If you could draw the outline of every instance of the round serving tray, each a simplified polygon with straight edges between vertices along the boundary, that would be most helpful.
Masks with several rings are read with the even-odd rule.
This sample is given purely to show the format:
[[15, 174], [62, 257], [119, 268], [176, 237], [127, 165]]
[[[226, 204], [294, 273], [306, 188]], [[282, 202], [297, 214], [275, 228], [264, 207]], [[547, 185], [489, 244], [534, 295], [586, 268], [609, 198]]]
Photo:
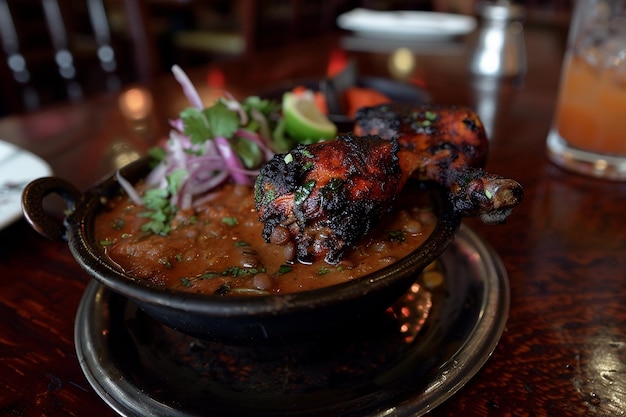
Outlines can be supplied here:
[[366, 319], [341, 333], [281, 346], [228, 346], [189, 337], [153, 321], [131, 302], [93, 281], [86, 290], [79, 306], [75, 328], [75, 344], [81, 367], [91, 386], [110, 407], [123, 416], [317, 416], [421, 416], [449, 398], [480, 370], [495, 348], [505, 326], [509, 305], [508, 277], [500, 259], [494, 251], [468, 227], [462, 226], [456, 239], [437, 263], [444, 280], [436, 284], [420, 276], [413, 287], [384, 314]]

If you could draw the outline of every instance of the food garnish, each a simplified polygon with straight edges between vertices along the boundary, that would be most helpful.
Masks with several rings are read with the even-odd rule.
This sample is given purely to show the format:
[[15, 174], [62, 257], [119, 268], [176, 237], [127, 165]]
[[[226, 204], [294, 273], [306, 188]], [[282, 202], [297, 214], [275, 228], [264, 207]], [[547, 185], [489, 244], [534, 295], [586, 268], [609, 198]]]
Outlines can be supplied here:
[[[166, 143], [151, 150], [150, 154], [158, 163], [146, 178], [142, 194], [118, 173], [118, 180], [133, 202], [146, 208], [140, 215], [148, 219], [141, 230], [157, 234], [167, 234], [177, 211], [190, 209], [210, 197], [210, 191], [228, 181], [249, 186], [253, 184], [262, 164], [271, 159], [276, 152], [285, 152], [304, 140], [309, 143], [332, 137], [337, 128], [327, 119], [325, 124], [316, 119], [316, 123], [324, 127], [317, 132], [312, 130], [304, 136], [298, 134], [298, 129], [287, 128], [285, 118], [281, 112], [281, 103], [254, 96], [239, 101], [227, 93], [209, 106], [205, 106], [192, 83], [180, 67], [174, 66], [172, 70], [191, 106], [181, 111], [178, 119], [169, 121], [172, 128]], [[287, 113], [293, 113], [288, 107]]]
[[298, 139], [300, 143], [310, 143], [317, 142], [321, 139], [331, 139], [335, 137], [337, 133], [337, 128], [335, 124], [330, 121], [320, 109], [316, 101], [314, 93], [309, 90], [302, 92], [288, 92], [284, 94], [282, 104], [285, 123], [285, 129], [288, 134]]

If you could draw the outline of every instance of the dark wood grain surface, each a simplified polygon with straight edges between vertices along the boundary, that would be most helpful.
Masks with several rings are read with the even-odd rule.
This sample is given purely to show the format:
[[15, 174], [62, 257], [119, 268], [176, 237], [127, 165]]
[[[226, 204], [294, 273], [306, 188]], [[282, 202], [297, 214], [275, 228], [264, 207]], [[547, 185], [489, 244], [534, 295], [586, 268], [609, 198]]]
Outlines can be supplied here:
[[[428, 415], [435, 416], [622, 416], [626, 406], [626, 184], [591, 179], [564, 172], [547, 161], [544, 145], [553, 115], [565, 37], [563, 30], [527, 27], [528, 73], [522, 83], [486, 83], [467, 74], [467, 54], [463, 43], [433, 49], [414, 43], [406, 45], [415, 51], [416, 65], [409, 77], [430, 92], [435, 103], [469, 105], [477, 109], [487, 125], [492, 142], [488, 170], [521, 181], [527, 196], [504, 225], [486, 226], [472, 219], [465, 222], [497, 250], [508, 272], [511, 289], [510, 317], [500, 342], [486, 365], [463, 389]], [[115, 415], [91, 388], [81, 371], [74, 348], [74, 314], [89, 278], [75, 263], [65, 243], [46, 241], [21, 220], [0, 231], [0, 416], [111, 416]], [[0, 119], [0, 138], [17, 144], [47, 159], [57, 174], [84, 189], [115, 168], [115, 160], [144, 152], [167, 133], [167, 118], [175, 116], [186, 103], [176, 83], [168, 76], [147, 87], [152, 96], [153, 110], [147, 120], [135, 123], [121, 114], [117, 95], [97, 97], [76, 105], [66, 105], [25, 116]], [[332, 57], [354, 57], [362, 74], [388, 76], [389, 46], [354, 44], [354, 40], [331, 36], [189, 71], [197, 86], [224, 81], [226, 88], [238, 98], [286, 80], [324, 76]]]

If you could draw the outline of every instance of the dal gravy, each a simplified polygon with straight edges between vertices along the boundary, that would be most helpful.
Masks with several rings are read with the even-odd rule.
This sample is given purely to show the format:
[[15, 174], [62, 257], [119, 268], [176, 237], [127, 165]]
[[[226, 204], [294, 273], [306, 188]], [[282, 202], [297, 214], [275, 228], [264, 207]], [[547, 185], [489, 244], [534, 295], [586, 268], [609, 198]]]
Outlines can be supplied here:
[[403, 257], [423, 243], [433, 230], [437, 220], [430, 207], [427, 193], [416, 193], [414, 189], [402, 194], [396, 208], [358, 246], [347, 250], [339, 265], [328, 265], [323, 260], [309, 265], [287, 263], [289, 247], [266, 243], [261, 235], [263, 224], [259, 221], [255, 209], [252, 187], [228, 184], [216, 191], [209, 202], [195, 208], [194, 212], [179, 212], [169, 233], [165, 236], [141, 232], [141, 226], [147, 220], [137, 215], [146, 209], [134, 205], [124, 195], [115, 199], [96, 217], [95, 230], [96, 238], [106, 255], [128, 274], [152, 285], [196, 293], [230, 295], [290, 293], [328, 286], [356, 278], [382, 268]]

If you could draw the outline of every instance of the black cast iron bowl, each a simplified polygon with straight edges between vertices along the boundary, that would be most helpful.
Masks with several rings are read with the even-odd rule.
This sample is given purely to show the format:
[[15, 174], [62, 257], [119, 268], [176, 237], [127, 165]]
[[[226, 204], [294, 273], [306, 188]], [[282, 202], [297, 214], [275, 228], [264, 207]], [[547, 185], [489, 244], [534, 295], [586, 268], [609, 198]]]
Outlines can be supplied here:
[[[92, 277], [111, 290], [133, 301], [152, 318], [183, 333], [202, 339], [241, 345], [269, 342], [283, 342], [318, 336], [346, 329], [359, 320], [364, 321], [372, 314], [381, 313], [405, 293], [424, 268], [439, 257], [454, 239], [461, 222], [460, 216], [453, 210], [444, 189], [427, 187], [424, 192], [432, 192], [434, 207], [438, 222], [431, 236], [408, 256], [383, 269], [352, 281], [324, 288], [291, 294], [259, 296], [227, 296], [194, 294], [147, 286], [126, 273], [102, 254], [94, 235], [94, 219], [107, 200], [121, 193], [121, 188], [114, 174], [84, 192], [80, 192], [71, 184], [59, 178], [47, 177], [33, 181], [25, 188], [22, 198], [24, 215], [33, 228], [49, 239], [66, 241], [78, 264]], [[67, 214], [63, 222], [50, 215], [44, 207], [44, 198], [52, 193], [63, 197], [67, 206]], [[148, 159], [142, 159], [122, 168], [122, 175], [133, 183], [146, 176], [150, 168]]]

